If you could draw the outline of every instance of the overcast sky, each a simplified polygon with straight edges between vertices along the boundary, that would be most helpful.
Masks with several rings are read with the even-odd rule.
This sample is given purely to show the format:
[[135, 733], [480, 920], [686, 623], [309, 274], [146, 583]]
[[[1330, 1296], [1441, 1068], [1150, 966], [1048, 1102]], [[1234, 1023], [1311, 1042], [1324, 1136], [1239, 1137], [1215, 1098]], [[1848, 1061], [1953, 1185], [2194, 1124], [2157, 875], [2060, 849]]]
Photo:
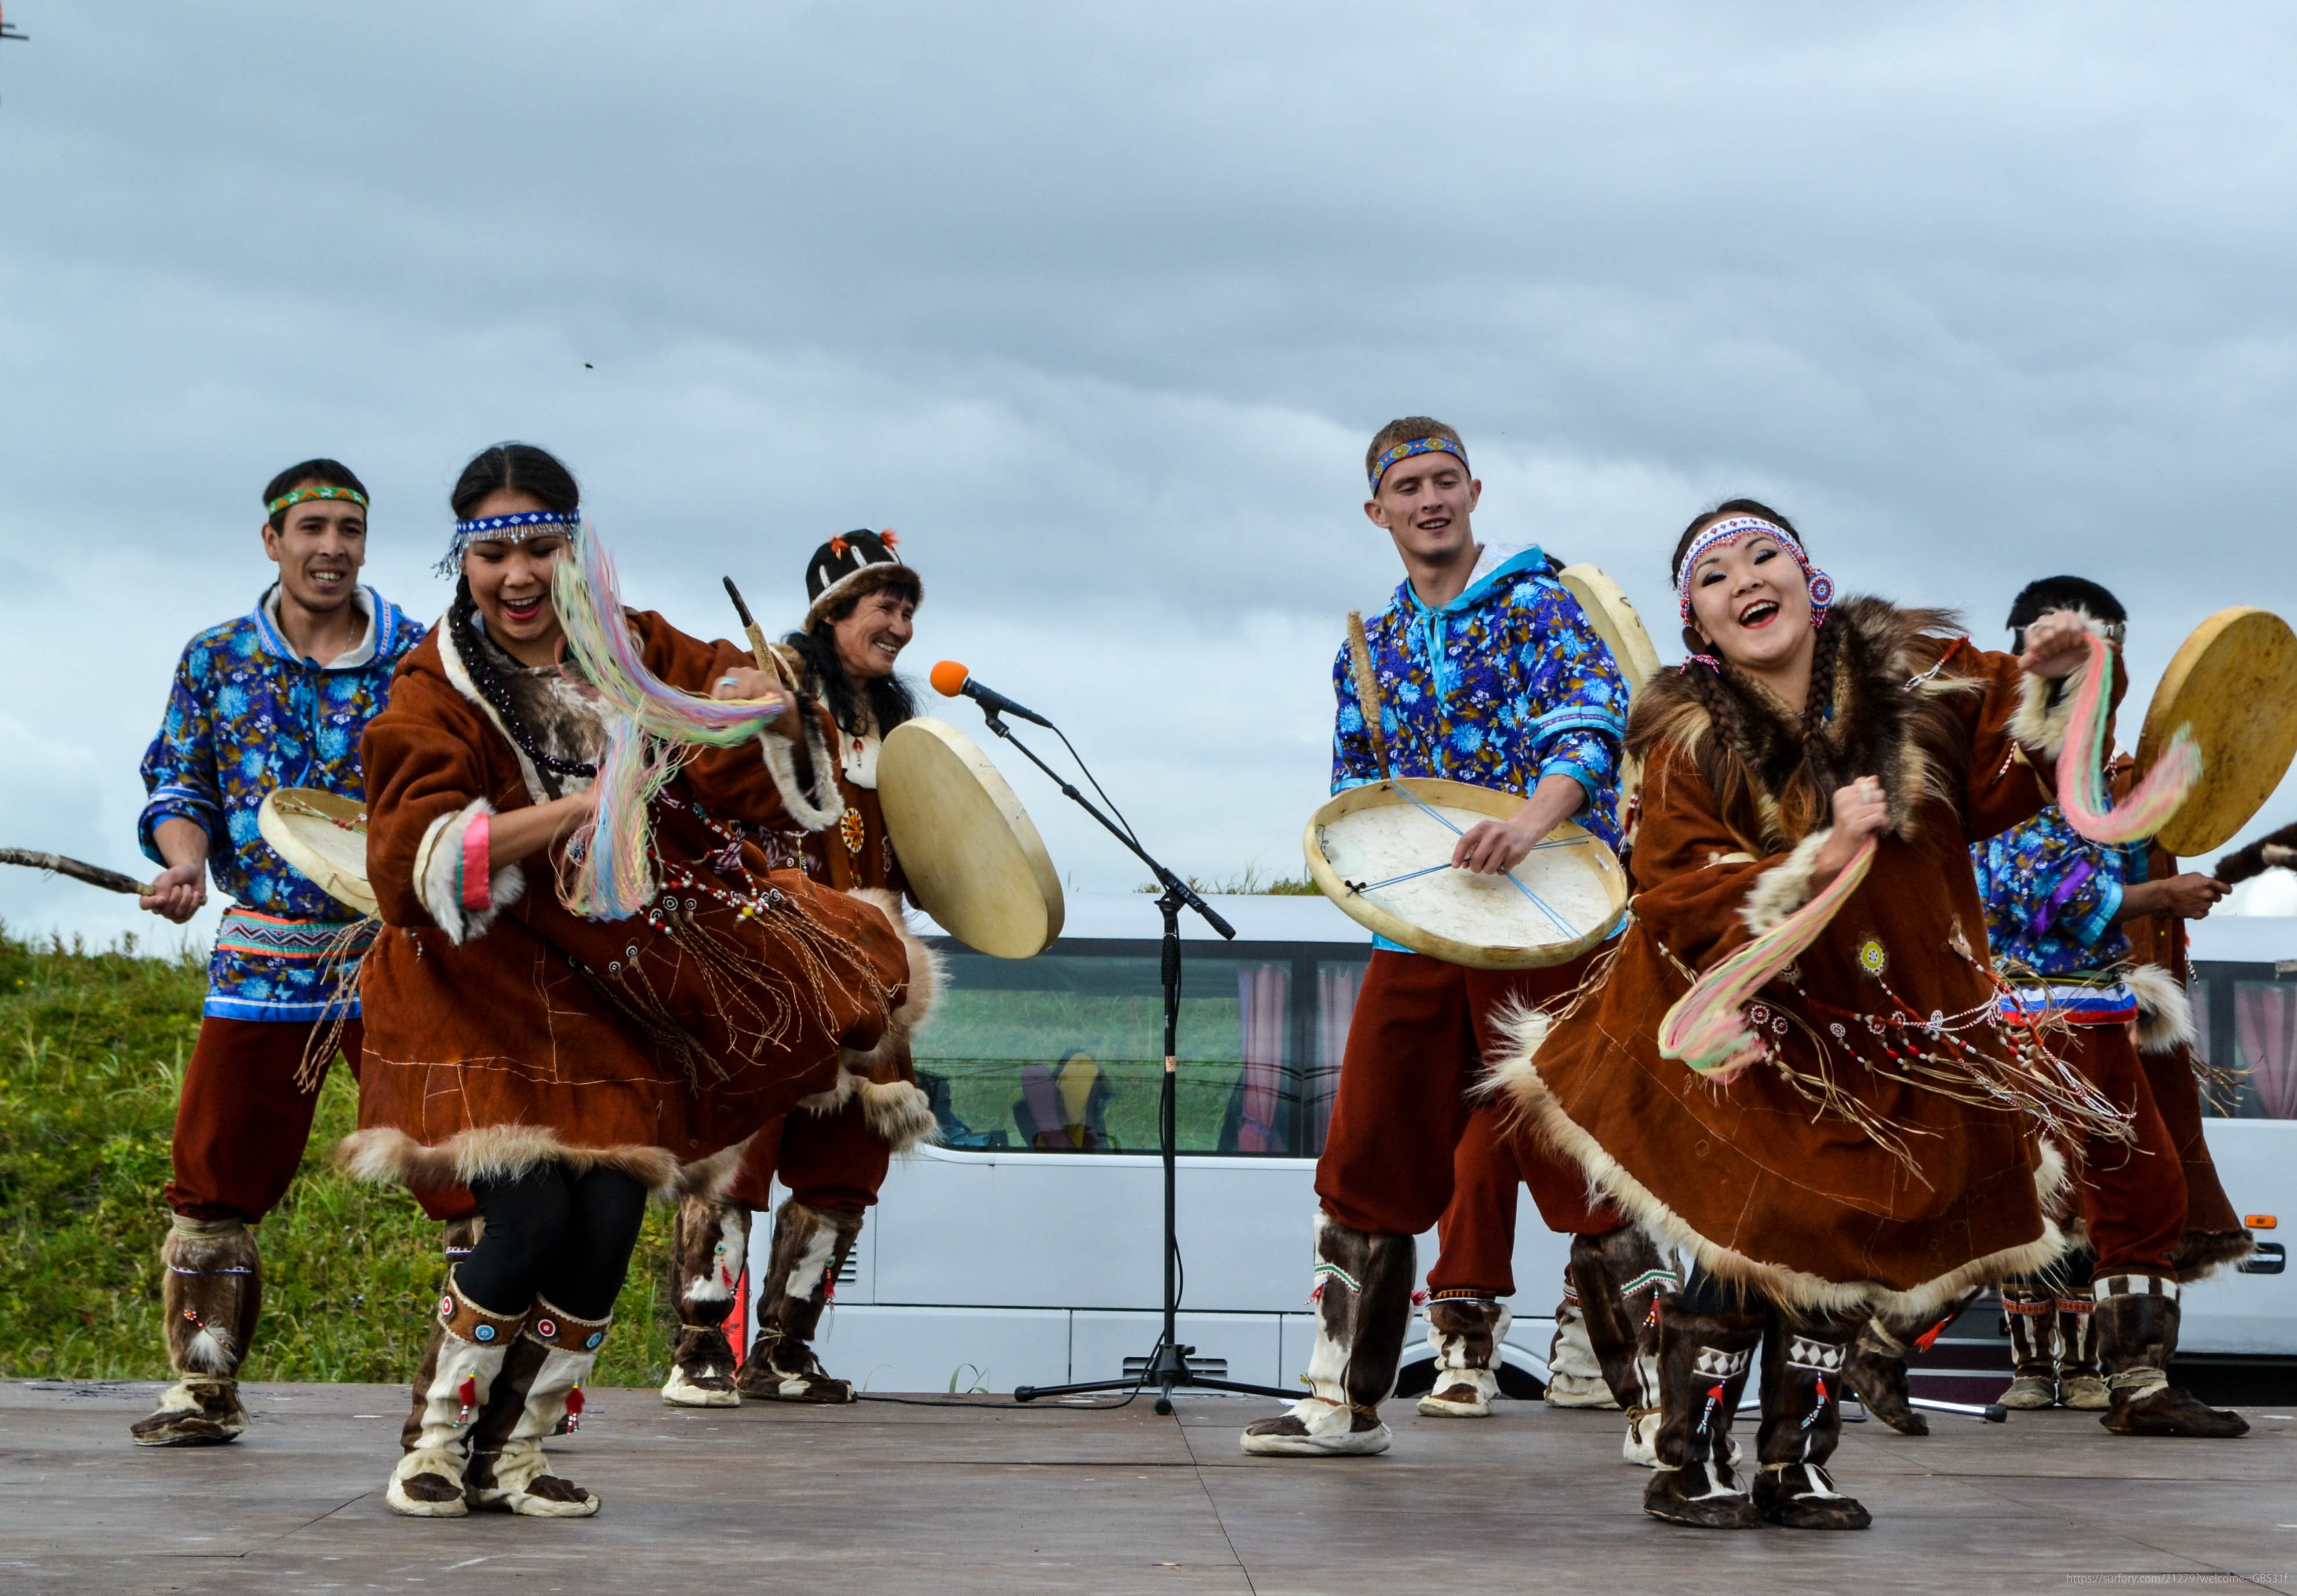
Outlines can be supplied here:
[[[732, 572], [770, 624], [798, 616], [803, 557], [834, 530], [894, 526], [927, 583], [914, 670], [948, 654], [1064, 724], [1151, 842], [1189, 871], [1288, 871], [1327, 779], [1330, 660], [1347, 607], [1377, 607], [1401, 572], [1361, 511], [1363, 444], [1391, 415], [1431, 411], [1461, 428], [1486, 487], [1478, 532], [1605, 565], [1660, 621], [1672, 537], [1704, 505], [1750, 491], [1793, 514], [1843, 589], [1963, 607], [1988, 643], [2020, 584], [2065, 569], [2103, 580], [2131, 604], [2138, 693], [2202, 616], [2237, 601], [2297, 613], [2289, 548], [2297, 17], [2258, 4], [2017, 6], [1304, 4], [262, 4], [7, 0], [30, 41], [0, 52], [0, 839], [133, 868], [139, 758], [185, 638], [250, 607], [264, 582], [259, 490], [291, 460], [336, 454], [375, 490], [370, 578], [420, 617], [437, 613], [447, 486], [472, 451], [506, 436], [547, 444], [573, 465], [634, 599], [712, 636], [732, 629], [716, 580]], [[0, 917], [106, 937], [136, 918], [117, 900], [13, 870], [0, 876]], [[1142, 876], [1025, 769], [1014, 780], [1076, 886], [1131, 887]], [[2297, 819], [2297, 786], [2285, 786], [2252, 832]]]

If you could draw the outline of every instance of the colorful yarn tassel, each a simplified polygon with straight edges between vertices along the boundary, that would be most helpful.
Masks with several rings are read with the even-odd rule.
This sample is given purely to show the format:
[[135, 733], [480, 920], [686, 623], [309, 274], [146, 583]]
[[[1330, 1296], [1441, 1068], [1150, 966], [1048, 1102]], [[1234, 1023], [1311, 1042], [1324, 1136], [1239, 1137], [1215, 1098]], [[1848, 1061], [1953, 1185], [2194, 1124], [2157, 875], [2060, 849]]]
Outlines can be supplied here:
[[573, 837], [570, 854], [579, 860], [570, 880], [562, 881], [561, 898], [572, 911], [597, 919], [622, 920], [643, 910], [658, 893], [652, 848], [651, 806], [674, 777], [691, 747], [729, 747], [756, 739], [778, 712], [778, 704], [700, 698], [663, 682], [646, 667], [637, 638], [625, 621], [613, 566], [593, 528], [586, 522], [570, 554], [556, 561], [553, 580], [554, 603], [571, 652], [609, 708], [607, 742], [599, 763], [595, 818]]
[[2111, 846], [2150, 838], [2172, 819], [2202, 774], [2202, 756], [2187, 727], [2179, 727], [2167, 748], [2135, 789], [2118, 805], [2111, 805], [2104, 781], [2107, 705], [2111, 701], [2112, 654], [2103, 638], [2088, 636], [2089, 663], [2075, 697], [2068, 734], [2057, 764], [2058, 802], [2071, 825], [2084, 837]]
[[1867, 874], [1876, 849], [1876, 839], [1870, 835], [1833, 881], [1774, 928], [1753, 939], [1699, 979], [1664, 1016], [1659, 1038], [1662, 1056], [1684, 1061], [1693, 1071], [1726, 1083], [1755, 1059], [1758, 1039], [1744, 1016], [1743, 1005], [1810, 946]]

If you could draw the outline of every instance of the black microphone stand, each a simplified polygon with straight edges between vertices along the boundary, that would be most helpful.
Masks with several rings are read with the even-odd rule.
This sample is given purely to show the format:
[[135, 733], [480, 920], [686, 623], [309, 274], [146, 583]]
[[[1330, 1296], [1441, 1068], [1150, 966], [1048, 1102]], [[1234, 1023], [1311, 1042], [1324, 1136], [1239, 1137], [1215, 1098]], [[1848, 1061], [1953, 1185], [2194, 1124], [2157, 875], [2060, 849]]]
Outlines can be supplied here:
[[1188, 1362], [1197, 1349], [1177, 1343], [1177, 1036], [1181, 984], [1181, 946], [1178, 921], [1182, 907], [1191, 909], [1223, 939], [1233, 940], [1236, 931], [1189, 885], [1146, 851], [1129, 828], [1119, 825], [1015, 736], [996, 709], [984, 705], [984, 719], [990, 729], [1017, 750], [1148, 868], [1163, 890], [1157, 901], [1163, 921], [1161, 970], [1164, 1007], [1164, 1065], [1159, 1098], [1159, 1130], [1164, 1197], [1163, 1326], [1160, 1338], [1139, 1376], [1058, 1386], [1016, 1387], [1014, 1400], [1025, 1403], [1039, 1398], [1156, 1388], [1155, 1411], [1170, 1415], [1173, 1390], [1182, 1386], [1292, 1399], [1297, 1392], [1197, 1375]]

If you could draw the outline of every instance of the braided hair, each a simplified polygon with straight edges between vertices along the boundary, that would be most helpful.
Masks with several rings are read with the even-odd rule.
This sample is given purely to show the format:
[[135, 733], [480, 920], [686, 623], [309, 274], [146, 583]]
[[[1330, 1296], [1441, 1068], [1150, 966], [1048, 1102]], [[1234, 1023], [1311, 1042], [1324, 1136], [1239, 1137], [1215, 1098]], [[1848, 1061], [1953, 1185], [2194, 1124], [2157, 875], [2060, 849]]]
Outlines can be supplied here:
[[[1826, 821], [1833, 792], [1853, 774], [1840, 771], [1828, 732], [1837, 707], [1840, 658], [1848, 628], [1840, 622], [1821, 624], [1815, 630], [1808, 687], [1793, 739], [1761, 735], [1773, 717], [1756, 706], [1765, 691], [1705, 652], [1709, 646], [1692, 626], [1683, 629], [1691, 658], [1680, 670], [1732, 760], [1702, 761], [1725, 814], [1750, 819], [1758, 808], [1753, 785], [1758, 781], [1777, 804], [1779, 821], [1791, 837], [1799, 838]], [[1723, 516], [1752, 515], [1774, 522], [1807, 546], [1807, 541], [1782, 514], [1752, 498], [1733, 498], [1692, 519], [1677, 541], [1669, 575], [1679, 580], [1681, 562], [1699, 531]]]

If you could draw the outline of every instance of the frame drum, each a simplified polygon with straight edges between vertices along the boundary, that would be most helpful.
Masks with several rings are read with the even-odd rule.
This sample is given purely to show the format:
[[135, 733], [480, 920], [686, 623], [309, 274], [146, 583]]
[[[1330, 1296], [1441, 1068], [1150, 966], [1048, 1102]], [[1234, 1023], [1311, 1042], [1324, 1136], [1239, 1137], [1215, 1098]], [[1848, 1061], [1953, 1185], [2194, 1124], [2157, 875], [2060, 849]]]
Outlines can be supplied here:
[[1601, 944], [1628, 909], [1627, 880], [1618, 859], [1598, 838], [1567, 821], [1506, 876], [1486, 876], [1452, 868], [1448, 860], [1460, 835], [1481, 820], [1508, 818], [1524, 802], [1513, 794], [1441, 778], [1398, 777], [1337, 794], [1316, 812], [1307, 826], [1304, 850], [1311, 874], [1323, 893], [1365, 928], [1414, 950], [1463, 966], [1493, 969], [1535, 968], [1562, 964]]
[[878, 795], [892, 846], [917, 901], [940, 926], [977, 951], [1009, 959], [1034, 957], [1058, 937], [1066, 912], [1061, 884], [1036, 830], [1012, 789], [982, 750], [957, 728], [937, 719], [918, 716], [897, 727], [882, 743], [877, 770]]
[[2260, 607], [2235, 606], [2212, 614], [2192, 633], [2174, 655], [2148, 706], [2136, 756], [2140, 772], [2149, 769], [2180, 727], [2189, 727], [2203, 757], [2201, 778], [2154, 841], [2172, 855], [2193, 858], [2220, 847], [2249, 822], [2277, 787], [2297, 753], [2297, 634], [2279, 617]]
[[1661, 668], [1658, 653], [1636, 609], [1615, 580], [1599, 567], [1585, 563], [1563, 568], [1558, 578], [1575, 598], [1610, 652], [1632, 696]]
[[366, 814], [361, 802], [317, 788], [276, 788], [264, 798], [258, 814], [259, 833], [282, 859], [341, 904], [362, 917], [376, 916], [380, 909], [366, 876]]

